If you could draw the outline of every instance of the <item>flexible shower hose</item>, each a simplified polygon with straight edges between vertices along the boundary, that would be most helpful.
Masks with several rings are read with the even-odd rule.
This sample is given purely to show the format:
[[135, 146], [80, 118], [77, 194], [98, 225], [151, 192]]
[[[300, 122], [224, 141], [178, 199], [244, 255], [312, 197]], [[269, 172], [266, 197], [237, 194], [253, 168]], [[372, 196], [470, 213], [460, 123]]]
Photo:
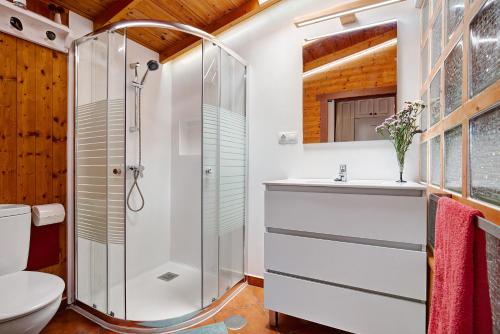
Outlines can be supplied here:
[[[127, 205], [128, 209], [134, 212], [138, 212], [142, 210], [143, 209], [145, 204], [145, 200], [141, 190], [138, 184], [138, 179], [141, 173], [139, 169], [138, 168], [133, 170], [133, 178], [134, 180], [132, 185], [127, 196]], [[134, 188], [136, 188], [139, 194], [141, 200], [141, 204], [139, 208], [135, 209], [131, 207], [130, 201], [132, 192]]]

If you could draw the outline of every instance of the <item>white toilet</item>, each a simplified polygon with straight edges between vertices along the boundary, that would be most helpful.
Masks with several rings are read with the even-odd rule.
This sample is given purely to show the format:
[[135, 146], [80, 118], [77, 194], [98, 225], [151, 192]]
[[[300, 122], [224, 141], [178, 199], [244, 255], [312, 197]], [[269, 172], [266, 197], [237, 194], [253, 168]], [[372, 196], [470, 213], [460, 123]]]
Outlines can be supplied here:
[[21, 333], [26, 334], [39, 333], [48, 323], [56, 312], [60, 304], [65, 285], [62, 279], [54, 275], [37, 272], [22, 271], [26, 268], [30, 241], [31, 213], [30, 206], [24, 205], [0, 204], [0, 334], [16, 334]]

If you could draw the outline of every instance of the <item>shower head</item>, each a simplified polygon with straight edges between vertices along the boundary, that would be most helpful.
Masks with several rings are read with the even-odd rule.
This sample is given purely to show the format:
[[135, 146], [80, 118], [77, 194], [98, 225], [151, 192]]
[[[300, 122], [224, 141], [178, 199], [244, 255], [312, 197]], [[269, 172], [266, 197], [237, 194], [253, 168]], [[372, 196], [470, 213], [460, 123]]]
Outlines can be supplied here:
[[149, 60], [147, 63], [148, 70], [153, 71], [157, 70], [159, 67], [159, 63], [157, 61], [153, 60]]
[[153, 60], [149, 60], [147, 63], [147, 69], [142, 79], [140, 84], [143, 85], [147, 76], [148, 72], [150, 71], [154, 71], [158, 69], [159, 68], [159, 64], [157, 61]]

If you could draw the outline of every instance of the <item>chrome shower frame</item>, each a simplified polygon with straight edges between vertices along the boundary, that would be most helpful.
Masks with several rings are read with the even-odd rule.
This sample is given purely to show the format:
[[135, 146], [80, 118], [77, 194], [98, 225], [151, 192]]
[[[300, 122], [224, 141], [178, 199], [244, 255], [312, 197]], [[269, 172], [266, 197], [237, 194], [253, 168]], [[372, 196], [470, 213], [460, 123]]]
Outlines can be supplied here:
[[[135, 321], [119, 319], [92, 308], [77, 300], [76, 294], [77, 288], [77, 260], [78, 256], [77, 239], [77, 233], [75, 224], [76, 206], [76, 198], [74, 194], [68, 203], [71, 203], [72, 217], [67, 221], [73, 225], [68, 229], [68, 263], [67, 278], [68, 282], [67, 303], [69, 307], [104, 328], [122, 333], [174, 333], [194, 326], [215, 315], [240, 292], [248, 285], [246, 272], [248, 261], [247, 235], [248, 212], [248, 195], [249, 183], [248, 179], [249, 163], [249, 120], [246, 116], [246, 150], [245, 154], [247, 163], [245, 169], [246, 173], [244, 182], [245, 186], [245, 214], [243, 228], [243, 260], [244, 278], [209, 306], [191, 314], [190, 317], [181, 317], [173, 319], [168, 319], [168, 325], [160, 326], [157, 321]], [[248, 62], [233, 50], [228, 47], [214, 36], [200, 29], [181, 23], [159, 20], [127, 20], [108, 24], [78, 39], [73, 42], [74, 62], [74, 97], [73, 106], [75, 115], [78, 104], [78, 97], [76, 93], [78, 89], [78, 68], [79, 64], [78, 49], [79, 45], [93, 39], [98, 35], [104, 32], [123, 32], [126, 38], [128, 28], [157, 28], [177, 31], [189, 34], [211, 42], [219, 47], [245, 67], [245, 106], [247, 116], [249, 108], [248, 93], [249, 88], [248, 81], [249, 75]], [[68, 180], [76, 191], [76, 164], [74, 160], [71, 174], [72, 180]], [[72, 160], [76, 159], [76, 141], [73, 134]], [[76, 118], [73, 116], [73, 131], [76, 131]], [[203, 264], [203, 251], [200, 258]], [[137, 91], [143, 87], [136, 87]], [[203, 290], [203, 278], [201, 284]], [[125, 47], [127, 42], [125, 37]]]

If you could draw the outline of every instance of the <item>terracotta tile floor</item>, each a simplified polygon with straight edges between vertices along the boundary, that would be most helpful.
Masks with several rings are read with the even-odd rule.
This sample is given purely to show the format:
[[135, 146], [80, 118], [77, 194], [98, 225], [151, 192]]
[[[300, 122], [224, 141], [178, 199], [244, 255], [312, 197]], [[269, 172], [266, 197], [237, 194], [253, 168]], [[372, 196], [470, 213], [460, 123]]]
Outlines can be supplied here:
[[[279, 322], [279, 329], [271, 329], [268, 324], [268, 312], [264, 309], [263, 302], [264, 297], [262, 288], [252, 286], [248, 286], [236, 297], [217, 314], [200, 325], [201, 326], [223, 321], [227, 318], [233, 315], [240, 315], [246, 318], [248, 323], [243, 329], [236, 331], [229, 331], [230, 333], [247, 334], [272, 334], [276, 333], [297, 334], [347, 334], [347, 333], [327, 327], [284, 315], [280, 315]], [[113, 333], [100, 327], [82, 316], [71, 310], [60, 311], [42, 332], [42, 334], [92, 334]]]

